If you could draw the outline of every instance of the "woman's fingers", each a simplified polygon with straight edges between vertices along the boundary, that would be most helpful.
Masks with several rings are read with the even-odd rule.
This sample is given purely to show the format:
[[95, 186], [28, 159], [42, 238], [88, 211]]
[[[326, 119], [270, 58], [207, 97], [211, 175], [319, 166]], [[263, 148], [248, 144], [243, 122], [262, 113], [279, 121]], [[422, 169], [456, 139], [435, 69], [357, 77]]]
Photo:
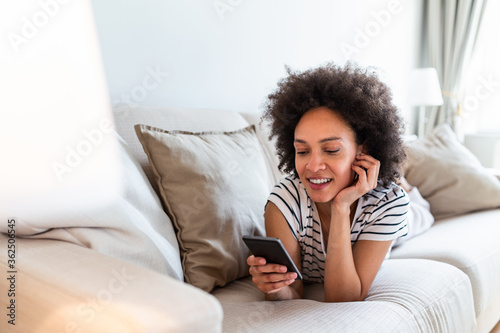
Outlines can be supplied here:
[[265, 259], [260, 257], [255, 257], [252, 255], [247, 258], [247, 262], [250, 267], [250, 273], [252, 276], [252, 280], [257, 287], [264, 293], [271, 293], [279, 291], [280, 289], [293, 283], [297, 277], [297, 273], [287, 273], [287, 269], [285, 266], [274, 264], [267, 264]]
[[380, 162], [371, 156], [366, 154], [362, 154], [357, 156], [353, 166], [358, 167], [354, 170], [358, 175], [363, 181], [365, 178], [370, 188], [369, 191], [377, 186], [378, 177], [380, 168]]
[[297, 279], [297, 274], [293, 272], [287, 273], [287, 269], [286, 266], [279, 265], [275, 264], [267, 264], [263, 265], [255, 265], [250, 267], [250, 272], [253, 277], [258, 275], [263, 277], [260, 279], [266, 282], [274, 282], [284, 280], [293, 279]]
[[283, 288], [291, 284], [296, 280], [292, 279], [289, 279], [291, 280], [280, 281], [282, 282], [271, 283], [267, 283], [258, 288], [258, 289], [267, 294], [269, 294], [277, 292]]
[[354, 164], [351, 169], [356, 172], [358, 176], [358, 180], [356, 182], [355, 187], [357, 190], [356, 198], [354, 200], [365, 194], [374, 188], [371, 181], [369, 181], [368, 177], [368, 173], [367, 169], [364, 168]]
[[264, 265], [266, 264], [266, 260], [264, 258], [260, 257], [255, 257], [254, 255], [250, 255], [247, 259], [247, 264], [251, 267], [253, 266]]
[[278, 291], [282, 288], [289, 285], [295, 281], [297, 274], [295, 273], [288, 273], [284, 274], [280, 273], [266, 273], [260, 274], [252, 275], [252, 280], [257, 287], [264, 293], [273, 293]]

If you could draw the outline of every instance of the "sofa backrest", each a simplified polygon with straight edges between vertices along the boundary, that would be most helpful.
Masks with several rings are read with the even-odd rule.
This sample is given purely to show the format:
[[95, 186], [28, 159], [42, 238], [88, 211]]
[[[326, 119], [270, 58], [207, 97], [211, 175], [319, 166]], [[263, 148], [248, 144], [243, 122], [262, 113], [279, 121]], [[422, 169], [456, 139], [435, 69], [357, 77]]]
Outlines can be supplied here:
[[275, 183], [282, 177], [277, 167], [278, 163], [273, 145], [268, 139], [267, 126], [260, 123], [260, 115], [257, 113], [241, 113], [225, 110], [201, 109], [173, 108], [142, 106], [133, 107], [116, 105], [113, 109], [114, 112], [115, 124], [118, 134], [127, 142], [135, 157], [139, 162], [157, 194], [159, 194], [157, 183], [147, 157], [137, 137], [133, 125], [140, 124], [148, 125], [166, 130], [180, 130], [194, 132], [221, 131], [233, 131], [255, 124], [257, 129], [257, 134], [266, 154], [267, 160], [273, 173]]

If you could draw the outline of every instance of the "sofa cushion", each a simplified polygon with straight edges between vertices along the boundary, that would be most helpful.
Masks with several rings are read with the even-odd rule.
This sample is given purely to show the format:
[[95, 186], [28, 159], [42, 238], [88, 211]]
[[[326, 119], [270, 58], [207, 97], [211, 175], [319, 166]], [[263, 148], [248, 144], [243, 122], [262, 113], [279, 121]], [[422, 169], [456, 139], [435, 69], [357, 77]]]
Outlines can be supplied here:
[[408, 241], [400, 247], [394, 248], [391, 254], [391, 258], [423, 258], [448, 263], [460, 269], [468, 275], [472, 284], [476, 314], [478, 315], [490, 304], [492, 300], [500, 291], [500, 244], [499, 240], [500, 230], [500, 209], [494, 209], [445, 219], [435, 222], [432, 228], [424, 233]]
[[18, 236], [34, 238], [62, 240], [90, 248], [113, 257], [120, 258], [136, 264], [173, 277], [182, 281], [182, 269], [178, 246], [174, 231], [167, 214], [163, 211], [160, 200], [153, 190], [137, 161], [132, 155], [125, 141], [118, 136], [123, 176], [123, 193], [109, 206], [90, 211], [75, 211], [70, 215], [60, 215], [56, 212], [43, 218], [26, 220], [21, 216], [17, 216], [16, 227], [16, 232]]
[[206, 132], [196, 133], [181, 131], [168, 131], [145, 125], [136, 125], [135, 129], [147, 155], [157, 180], [164, 205], [175, 226], [181, 251], [185, 280], [194, 285], [207, 291], [249, 274], [246, 262], [248, 251], [241, 238], [244, 234], [253, 235], [264, 235], [263, 211], [270, 188], [272, 175], [253, 126], [230, 132]]
[[128, 144], [134, 156], [138, 160], [151, 184], [158, 195], [160, 195], [155, 176], [152, 170], [147, 157], [137, 137], [134, 129], [134, 125], [139, 124], [147, 124], [167, 130], [181, 130], [193, 132], [212, 131], [232, 131], [243, 128], [250, 125], [239, 113], [225, 110], [199, 109], [172, 108], [145, 106], [115, 105], [113, 110], [114, 112], [115, 124], [117, 131], [124, 139]]
[[478, 159], [459, 142], [450, 127], [446, 124], [436, 127], [426, 138], [406, 142], [407, 150], [409, 157], [409, 161], [406, 167], [405, 176], [410, 184], [418, 187], [421, 194], [430, 204], [431, 212], [436, 219], [478, 210], [491, 208], [500, 207], [500, 181], [496, 178], [481, 165]]
[[[222, 309], [218, 301], [212, 296], [181, 281], [122, 260], [114, 258], [74, 244], [54, 240], [17, 238], [16, 246], [23, 251], [17, 266], [18, 272], [15, 299], [18, 320], [15, 320], [15, 325], [9, 325], [6, 318], [0, 324], [0, 332], [23, 333], [27, 332], [46, 333], [80, 332], [93, 333], [105, 332], [122, 333], [157, 332], [221, 332], [222, 318]], [[6, 278], [0, 280], [0, 290], [4, 290], [6, 295], [10, 284]], [[0, 257], [0, 267], [7, 267], [7, 255]], [[0, 244], [7, 245], [7, 236], [0, 233]], [[2, 301], [2, 306], [6, 306], [8, 301]]]
[[475, 325], [475, 319], [470, 281], [465, 274], [453, 266], [437, 262], [415, 259], [417, 260], [388, 260], [384, 262], [365, 301], [361, 302], [329, 303], [323, 302], [323, 284], [305, 285], [305, 299], [277, 302], [266, 302], [263, 295], [248, 278], [236, 281], [223, 288], [216, 289], [211, 293], [221, 302], [224, 312], [223, 330], [229, 332], [297, 332], [301, 331], [316, 332], [473, 332]]
[[255, 125], [257, 130], [257, 134], [260, 142], [267, 157], [267, 159], [272, 170], [274, 178], [273, 179], [273, 186], [287, 175], [283, 173], [278, 169], [279, 162], [279, 158], [276, 152], [275, 143], [276, 139], [270, 140], [269, 136], [270, 130], [270, 125], [268, 121], [261, 118], [261, 114], [253, 112], [251, 113], [240, 113], [246, 120], [250, 125]]

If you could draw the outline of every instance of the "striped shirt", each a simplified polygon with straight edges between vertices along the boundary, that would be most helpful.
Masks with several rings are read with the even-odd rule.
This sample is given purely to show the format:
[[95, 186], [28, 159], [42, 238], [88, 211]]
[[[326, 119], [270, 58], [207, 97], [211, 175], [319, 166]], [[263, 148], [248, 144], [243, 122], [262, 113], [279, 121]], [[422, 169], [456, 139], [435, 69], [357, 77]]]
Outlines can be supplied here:
[[[300, 243], [302, 260], [302, 273], [305, 282], [312, 282], [323, 283], [326, 252], [324, 247], [319, 215], [314, 202], [309, 197], [300, 179], [293, 176], [289, 176], [280, 181], [274, 188], [268, 199], [276, 205], [285, 218], [294, 237]], [[381, 241], [394, 240], [407, 234], [407, 219], [409, 207], [409, 199], [405, 191], [393, 182], [389, 187], [385, 187], [379, 182], [378, 186], [359, 199], [351, 228], [351, 245], [360, 240], [372, 240]]]

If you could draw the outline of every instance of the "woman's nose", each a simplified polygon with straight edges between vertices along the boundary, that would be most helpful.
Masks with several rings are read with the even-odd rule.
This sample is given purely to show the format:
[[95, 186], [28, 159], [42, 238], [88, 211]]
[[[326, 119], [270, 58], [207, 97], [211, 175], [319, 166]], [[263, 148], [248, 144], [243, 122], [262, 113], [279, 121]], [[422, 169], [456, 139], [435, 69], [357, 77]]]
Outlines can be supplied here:
[[309, 156], [311, 156], [309, 162], [307, 163], [307, 167], [309, 171], [313, 172], [317, 172], [325, 169], [327, 167], [326, 166], [322, 159], [321, 155], [317, 153], [314, 153]]

